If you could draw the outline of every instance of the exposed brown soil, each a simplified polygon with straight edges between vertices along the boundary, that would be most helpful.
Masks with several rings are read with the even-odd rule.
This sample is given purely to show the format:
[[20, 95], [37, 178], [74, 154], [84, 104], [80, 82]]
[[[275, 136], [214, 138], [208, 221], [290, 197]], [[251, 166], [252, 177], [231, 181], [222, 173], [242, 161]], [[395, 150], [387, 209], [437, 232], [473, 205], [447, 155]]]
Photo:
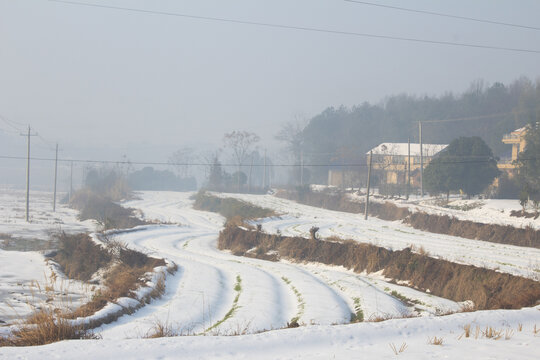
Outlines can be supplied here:
[[228, 226], [220, 233], [218, 244], [219, 249], [230, 249], [235, 255], [239, 255], [277, 260], [283, 257], [295, 261], [310, 261], [343, 266], [358, 273], [365, 271], [371, 273], [383, 270], [383, 276], [399, 281], [408, 281], [411, 286], [423, 291], [428, 291], [432, 294], [456, 301], [473, 300], [476, 309], [515, 309], [538, 304], [540, 300], [540, 283], [532, 280], [477, 267], [458, 264], [414, 253], [409, 248], [398, 251], [393, 251], [377, 246], [349, 241], [325, 241], [295, 237], [286, 237], [278, 235], [269, 235], [257, 230], [246, 230], [233, 226]]
[[[418, 212], [411, 213], [408, 209], [399, 207], [389, 202], [383, 203], [370, 203], [369, 215], [391, 221], [400, 220], [411, 225], [413, 228], [424, 231], [455, 236], [471, 239], [513, 245], [540, 248], [540, 231], [530, 227], [524, 228], [518, 228], [508, 225], [487, 224], [458, 219], [454, 217]], [[311, 192], [299, 195], [295, 192], [285, 191], [277, 193], [277, 196], [296, 201], [303, 204], [333, 210], [354, 213], [363, 213], [366, 205], [362, 202], [352, 201], [342, 194], [331, 194]]]

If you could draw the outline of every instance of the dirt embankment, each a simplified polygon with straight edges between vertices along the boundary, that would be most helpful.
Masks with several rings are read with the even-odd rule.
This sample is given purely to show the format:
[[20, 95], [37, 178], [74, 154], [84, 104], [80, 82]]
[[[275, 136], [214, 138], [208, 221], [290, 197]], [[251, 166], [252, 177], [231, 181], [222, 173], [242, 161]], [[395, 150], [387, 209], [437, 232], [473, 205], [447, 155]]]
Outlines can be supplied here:
[[[370, 203], [369, 215], [385, 220], [393, 221], [400, 220], [409, 224], [414, 228], [419, 230], [477, 240], [520, 246], [540, 248], [540, 231], [530, 227], [524, 228], [518, 228], [508, 225], [487, 224], [459, 219], [445, 215], [428, 214], [423, 212], [416, 212], [412, 213], [406, 208], [399, 207], [389, 202], [383, 203]], [[307, 205], [333, 210], [354, 213], [364, 213], [365, 203], [350, 200], [344, 194], [331, 194], [310, 192], [299, 194], [295, 192], [279, 192], [277, 196], [298, 202]]]
[[269, 260], [285, 258], [295, 261], [310, 261], [333, 265], [343, 266], [358, 273], [365, 271], [371, 273], [382, 270], [385, 277], [400, 281], [407, 281], [413, 287], [455, 301], [473, 300], [476, 309], [515, 309], [538, 304], [540, 300], [540, 283], [532, 280], [477, 267], [458, 264], [414, 253], [409, 249], [394, 251], [368, 244], [363, 244], [351, 241], [328, 241], [266, 234], [256, 230], [246, 230], [233, 226], [227, 226], [219, 235], [218, 248], [231, 250], [235, 255], [253, 257]]
[[409, 223], [413, 228], [440, 234], [446, 234], [471, 239], [487, 241], [497, 243], [529, 247], [540, 248], [540, 232], [531, 227], [522, 228], [518, 228], [508, 225], [486, 224], [459, 219], [445, 215], [434, 215], [421, 212], [413, 213], [403, 221]]

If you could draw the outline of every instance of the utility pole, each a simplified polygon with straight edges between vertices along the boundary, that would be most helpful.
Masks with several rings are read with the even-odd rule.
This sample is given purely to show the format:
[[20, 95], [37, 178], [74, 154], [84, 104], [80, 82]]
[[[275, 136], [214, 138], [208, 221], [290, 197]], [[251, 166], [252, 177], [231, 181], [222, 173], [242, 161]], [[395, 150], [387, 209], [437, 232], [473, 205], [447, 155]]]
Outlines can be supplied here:
[[368, 218], [369, 201], [370, 191], [370, 180], [372, 165], [372, 151], [370, 151], [369, 162], [368, 172], [367, 187], [366, 199], [365, 210], [365, 220], [369, 219]]
[[304, 173], [303, 164], [304, 160], [303, 159], [303, 148], [301, 151], [300, 168], [300, 185], [303, 186], [303, 171]]
[[423, 199], [424, 195], [424, 191], [423, 174], [423, 152], [422, 133], [422, 122], [419, 122], [419, 135], [420, 155], [420, 174], [421, 192], [421, 196]]
[[266, 176], [267, 172], [266, 165], [266, 161], [267, 151], [265, 147], [264, 154], [264, 162], [263, 179], [263, 190], [266, 189]]
[[73, 190], [73, 161], [71, 161], [70, 164], [70, 180], [69, 197], [69, 201], [71, 201], [72, 194]]
[[54, 183], [53, 208], [53, 212], [55, 212], [56, 208], [56, 203], [57, 185], [57, 174], [58, 156], [58, 142], [56, 145], [55, 168], [54, 175]]
[[251, 182], [252, 176], [253, 160], [253, 153], [251, 157], [251, 162], [249, 174], [248, 181], [248, 193], [252, 192], [251, 191]]
[[407, 171], [407, 194], [406, 198], [407, 200], [409, 199], [410, 189], [410, 183], [411, 165], [410, 146], [410, 136], [408, 139], [408, 152]]
[[26, 181], [26, 214], [25, 216], [26, 222], [29, 222], [29, 200], [30, 178], [30, 151], [31, 147], [30, 144], [30, 140], [31, 136], [36, 136], [31, 134], [31, 129], [29, 125], [27, 134], [21, 134], [21, 136], [27, 136], [27, 160]]

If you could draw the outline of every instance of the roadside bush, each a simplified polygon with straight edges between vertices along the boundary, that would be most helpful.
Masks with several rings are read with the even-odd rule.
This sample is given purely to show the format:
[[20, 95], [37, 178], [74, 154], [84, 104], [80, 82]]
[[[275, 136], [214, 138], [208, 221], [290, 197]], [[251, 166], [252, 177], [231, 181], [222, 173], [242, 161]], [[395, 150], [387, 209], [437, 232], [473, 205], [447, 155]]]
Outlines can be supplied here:
[[95, 220], [102, 226], [104, 230], [113, 229], [127, 229], [146, 224], [146, 222], [133, 216], [133, 209], [125, 208], [115, 203], [108, 198], [97, 193], [92, 190], [86, 188], [78, 191], [73, 195], [70, 204], [71, 207], [79, 211], [79, 216], [80, 220], [86, 220], [91, 219]]
[[69, 278], [85, 281], [89, 280], [94, 273], [99, 269], [108, 265], [112, 258], [108, 251], [95, 243], [87, 234], [82, 234], [68, 235], [62, 232], [58, 237], [59, 249], [53, 259], [60, 264], [64, 272]]
[[48, 344], [64, 340], [97, 338], [97, 337], [80, 325], [74, 325], [67, 319], [58, 316], [52, 308], [46, 308], [42, 309], [37, 309], [28, 322], [19, 326], [19, 327], [6, 337], [0, 337], [0, 346], [35, 346]]
[[275, 214], [272, 210], [260, 207], [232, 198], [220, 198], [215, 196], [209, 195], [205, 191], [201, 191], [196, 194], [195, 198], [194, 209], [215, 212], [220, 214], [228, 220], [232, 219], [235, 217], [239, 217], [243, 219], [254, 219], [274, 216]]

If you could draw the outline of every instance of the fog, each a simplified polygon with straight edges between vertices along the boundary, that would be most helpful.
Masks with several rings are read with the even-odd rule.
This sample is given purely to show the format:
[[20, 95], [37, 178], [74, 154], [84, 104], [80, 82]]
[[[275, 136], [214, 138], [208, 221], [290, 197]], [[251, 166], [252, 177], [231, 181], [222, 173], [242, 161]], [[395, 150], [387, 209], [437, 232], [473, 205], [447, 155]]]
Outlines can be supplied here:
[[[0, 115], [9, 122], [0, 122], [0, 156], [26, 157], [26, 139], [18, 134], [28, 126], [40, 135], [32, 138], [33, 156], [54, 157], [52, 147], [59, 142], [61, 159], [121, 160], [123, 155], [135, 162], [165, 162], [175, 150], [187, 146], [209, 152], [221, 147], [223, 134], [235, 130], [246, 130], [260, 135], [259, 149], [268, 148], [273, 158], [278, 158], [279, 145], [274, 138], [282, 123], [296, 119], [307, 121], [328, 107], [353, 106], [367, 101], [376, 103], [393, 94], [437, 95], [465, 90], [474, 79], [484, 79], [487, 83], [509, 82], [523, 75], [535, 80], [540, 74], [538, 68], [540, 54], [423, 43], [269, 27], [85, 6], [41, 0], [0, 0]], [[336, 0], [229, 0], [166, 1], [88, 0], [89, 3], [215, 18], [440, 41], [540, 50], [540, 31], [406, 12]], [[412, 8], [538, 27], [539, 2], [534, 0], [516, 2], [507, 0], [451, 1], [413, 0], [405, 4]], [[1, 183], [24, 185], [24, 160], [0, 159]], [[35, 161], [36, 186], [49, 187], [53, 177], [52, 162]], [[61, 163], [60, 178], [65, 189], [69, 174], [68, 163]], [[402, 2], [388, 0], [380, 3], [405, 7]], [[84, 164], [76, 164], [76, 177], [81, 177]]]

